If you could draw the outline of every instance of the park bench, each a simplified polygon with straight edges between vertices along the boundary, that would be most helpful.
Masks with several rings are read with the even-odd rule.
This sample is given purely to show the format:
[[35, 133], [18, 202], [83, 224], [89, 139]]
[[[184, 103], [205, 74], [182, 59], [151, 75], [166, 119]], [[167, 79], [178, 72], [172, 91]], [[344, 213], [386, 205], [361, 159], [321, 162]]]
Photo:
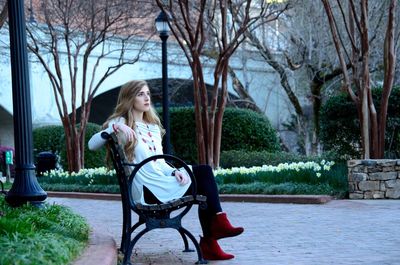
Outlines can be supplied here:
[[[122, 147], [119, 143], [115, 133], [109, 134], [103, 131], [102, 137], [107, 140], [111, 158], [115, 169], [119, 184], [121, 197], [123, 214], [122, 235], [120, 251], [123, 255], [123, 265], [131, 264], [130, 261], [132, 252], [135, 245], [144, 234], [154, 229], [161, 228], [172, 228], [178, 231], [184, 243], [184, 252], [194, 252], [189, 247], [188, 238], [192, 241], [196, 250], [198, 258], [197, 264], [206, 264], [207, 262], [203, 257], [198, 243], [195, 237], [186, 229], [182, 225], [181, 220], [189, 211], [194, 204], [198, 204], [198, 207], [206, 207], [206, 197], [197, 194], [197, 187], [195, 178], [191, 170], [185, 162], [174, 156], [165, 154], [152, 156], [137, 164], [128, 163]], [[135, 176], [142, 166], [156, 159], [164, 159], [176, 168], [183, 168], [188, 172], [192, 182], [190, 194], [170, 201], [165, 203], [151, 204], [143, 204], [135, 202], [132, 195], [132, 184]], [[138, 216], [138, 221], [132, 226], [132, 220], [131, 211], [135, 212]], [[145, 227], [132, 238], [134, 231], [144, 224]], [[170, 214], [174, 212], [174, 217]]]

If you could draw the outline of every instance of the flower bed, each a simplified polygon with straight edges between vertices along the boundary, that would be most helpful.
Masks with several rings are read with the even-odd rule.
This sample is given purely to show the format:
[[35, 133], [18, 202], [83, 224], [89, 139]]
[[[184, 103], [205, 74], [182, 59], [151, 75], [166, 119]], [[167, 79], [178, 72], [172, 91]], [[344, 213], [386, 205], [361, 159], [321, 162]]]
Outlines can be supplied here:
[[[345, 165], [334, 164], [334, 162], [322, 160], [321, 162], [307, 162], [283, 163], [276, 166], [266, 165], [258, 167], [236, 167], [228, 169], [217, 169], [214, 171], [219, 188], [221, 193], [264, 194], [326, 194], [340, 197], [344, 197], [347, 191], [347, 170]], [[104, 167], [91, 169], [83, 169], [77, 173], [70, 173], [60, 170], [53, 170], [38, 179], [44, 190], [71, 191], [119, 193], [118, 183], [114, 170], [109, 170]]]

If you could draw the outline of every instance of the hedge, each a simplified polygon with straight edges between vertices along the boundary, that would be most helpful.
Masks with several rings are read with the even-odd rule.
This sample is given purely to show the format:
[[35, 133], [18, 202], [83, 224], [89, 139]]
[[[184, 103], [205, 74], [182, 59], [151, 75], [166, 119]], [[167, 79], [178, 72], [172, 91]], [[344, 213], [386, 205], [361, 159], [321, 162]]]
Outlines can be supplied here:
[[59, 125], [47, 125], [49, 126], [44, 126], [33, 129], [33, 142], [35, 158], [38, 153], [45, 151], [48, 151], [54, 153], [59, 153], [63, 145], [65, 145], [64, 138], [64, 130], [63, 126]]
[[[227, 108], [224, 114], [222, 126], [221, 152], [230, 150], [261, 151], [276, 152], [280, 150], [277, 134], [266, 117], [253, 111], [244, 109]], [[180, 157], [189, 163], [197, 163], [196, 131], [194, 107], [184, 107], [182, 108], [170, 108], [171, 143], [173, 153]], [[162, 111], [158, 110], [161, 118], [162, 116]]]
[[[64, 129], [62, 125], [53, 125], [49, 126], [45, 126], [37, 128], [33, 130], [33, 137], [35, 154], [45, 151], [50, 151], [60, 156], [59, 161], [61, 165], [64, 169], [68, 168], [66, 156], [66, 152], [65, 137]], [[87, 144], [92, 135], [96, 133], [101, 130], [101, 126], [97, 124], [92, 123], [88, 123], [86, 128], [85, 141], [85, 167], [87, 168], [102, 167], [105, 163], [105, 159], [106, 151], [104, 148], [100, 150], [96, 151], [90, 151]]]
[[[335, 152], [342, 157], [353, 158], [357, 158], [361, 157], [361, 135], [359, 125], [359, 121], [356, 107], [347, 94], [343, 93], [332, 97], [321, 107], [321, 120], [320, 137], [325, 149]], [[400, 87], [395, 87], [392, 91], [389, 101], [387, 119], [385, 151], [385, 158], [400, 157]], [[372, 90], [373, 100], [379, 114], [380, 102], [382, 92], [382, 88], [376, 88]]]
[[310, 161], [319, 162], [323, 160], [330, 160], [338, 162], [343, 162], [331, 152], [326, 152], [320, 156], [309, 156], [292, 153], [284, 152], [277, 152], [273, 153], [266, 151], [253, 151], [233, 150], [221, 152], [220, 165], [221, 168], [244, 167], [260, 166], [267, 165], [271, 165], [275, 166], [281, 163], [288, 163], [295, 162]]
[[[276, 152], [280, 150], [277, 134], [265, 116], [249, 110], [242, 109], [226, 108], [223, 120], [221, 146], [221, 151], [237, 150], [248, 151], [264, 151], [272, 153]], [[194, 111], [193, 107], [170, 108], [170, 120], [172, 152], [187, 162], [192, 164], [197, 162], [196, 128]], [[62, 126], [45, 126], [34, 130], [34, 146], [37, 153], [44, 151], [51, 151], [57, 153], [61, 156], [60, 162], [64, 169], [67, 168], [66, 153], [64, 138], [64, 131]], [[105, 148], [95, 152], [88, 150], [87, 143], [92, 135], [102, 129], [99, 125], [88, 122], [85, 139], [85, 167], [90, 168], [99, 167], [105, 165]], [[159, 109], [159, 116], [162, 117], [162, 113]]]

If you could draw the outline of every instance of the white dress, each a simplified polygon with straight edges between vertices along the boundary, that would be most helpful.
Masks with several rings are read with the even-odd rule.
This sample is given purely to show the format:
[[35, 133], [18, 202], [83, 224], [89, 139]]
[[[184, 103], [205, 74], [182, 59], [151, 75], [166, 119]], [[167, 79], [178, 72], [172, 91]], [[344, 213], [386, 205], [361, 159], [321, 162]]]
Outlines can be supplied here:
[[[182, 186], [171, 173], [176, 169], [166, 163], [164, 159], [158, 159], [147, 163], [136, 173], [132, 187], [132, 193], [134, 201], [145, 204], [143, 190], [143, 186], [146, 186], [156, 197], [159, 201], [164, 202], [181, 197], [183, 196], [188, 189], [192, 181]], [[135, 156], [133, 163], [139, 163], [150, 156], [162, 154], [161, 135], [159, 127], [154, 124], [147, 124], [139, 122], [136, 122], [135, 132], [138, 139], [134, 150]], [[101, 136], [101, 132], [105, 131], [109, 133], [113, 132], [112, 124], [119, 123], [125, 123], [123, 117], [109, 122], [109, 127], [106, 129], [92, 136], [88, 143], [90, 150], [96, 150], [102, 147], [107, 142]], [[184, 174], [188, 173], [181, 169]]]

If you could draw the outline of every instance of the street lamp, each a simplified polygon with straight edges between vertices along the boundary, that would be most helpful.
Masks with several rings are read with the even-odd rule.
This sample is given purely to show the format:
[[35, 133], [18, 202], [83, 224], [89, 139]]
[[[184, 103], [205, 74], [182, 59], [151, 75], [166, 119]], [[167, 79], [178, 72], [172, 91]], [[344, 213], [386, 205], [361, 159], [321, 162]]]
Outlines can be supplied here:
[[162, 41], [162, 94], [163, 100], [162, 104], [163, 110], [163, 125], [166, 132], [165, 136], [164, 147], [164, 153], [171, 154], [170, 136], [169, 111], [168, 83], [167, 56], [167, 40], [169, 36], [169, 31], [168, 18], [167, 14], [162, 10], [155, 20], [156, 28]]
[[34, 17], [33, 5], [32, 1], [34, 0], [30, 0], [30, 10], [29, 23], [36, 23], [36, 21]]
[[35, 167], [33, 163], [33, 147], [32, 122], [28, 64], [27, 47], [25, 25], [24, 4], [24, 0], [15, 0], [13, 1], [8, 1], [9, 19], [10, 51], [12, 79], [13, 99], [14, 140], [15, 144], [16, 172], [13, 184], [6, 196], [6, 201], [12, 206], [19, 206], [29, 202], [33, 204], [41, 205], [48, 195], [40, 186], [35, 175]]

